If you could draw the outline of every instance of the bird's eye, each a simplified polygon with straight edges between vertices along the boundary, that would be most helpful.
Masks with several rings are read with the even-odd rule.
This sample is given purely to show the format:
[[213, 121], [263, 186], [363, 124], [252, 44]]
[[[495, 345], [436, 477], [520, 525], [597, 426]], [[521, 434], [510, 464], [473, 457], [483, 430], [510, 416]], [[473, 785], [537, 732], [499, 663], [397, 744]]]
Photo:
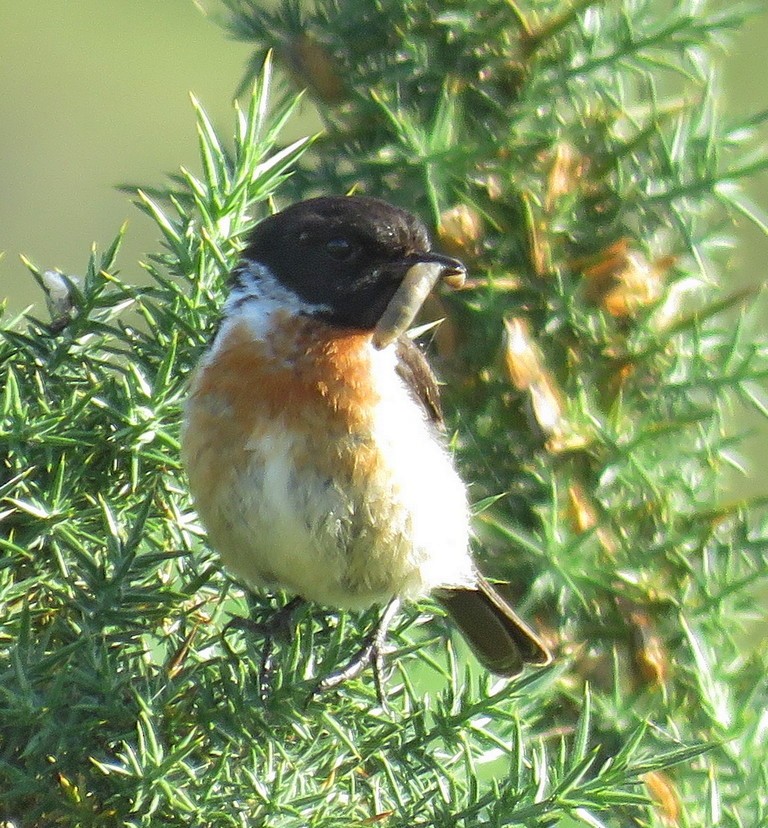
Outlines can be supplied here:
[[326, 252], [333, 258], [339, 261], [349, 260], [354, 255], [357, 249], [357, 245], [349, 239], [342, 237], [337, 237], [329, 240], [325, 243]]

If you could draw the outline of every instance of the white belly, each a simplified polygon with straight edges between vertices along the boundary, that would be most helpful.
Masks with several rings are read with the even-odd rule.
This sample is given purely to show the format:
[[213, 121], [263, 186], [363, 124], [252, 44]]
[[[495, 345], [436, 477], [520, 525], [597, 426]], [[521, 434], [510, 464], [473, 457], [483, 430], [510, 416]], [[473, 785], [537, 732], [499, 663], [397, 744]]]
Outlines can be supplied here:
[[[468, 520], [464, 488], [443, 448], [426, 434], [427, 426], [418, 419], [404, 429], [403, 422], [379, 435], [375, 468], [358, 469], [356, 474], [331, 476], [310, 462], [319, 442], [329, 439], [320, 435], [315, 442], [277, 426], [247, 443], [247, 460], [234, 472], [231, 483], [202, 515], [211, 539], [229, 570], [253, 584], [276, 585], [322, 604], [346, 608], [361, 608], [385, 602], [395, 595], [412, 598], [444, 585], [468, 585], [473, 578], [468, 552]], [[349, 452], [370, 453], [348, 436], [334, 446], [340, 455]], [[296, 457], [311, 459], [297, 468]]]

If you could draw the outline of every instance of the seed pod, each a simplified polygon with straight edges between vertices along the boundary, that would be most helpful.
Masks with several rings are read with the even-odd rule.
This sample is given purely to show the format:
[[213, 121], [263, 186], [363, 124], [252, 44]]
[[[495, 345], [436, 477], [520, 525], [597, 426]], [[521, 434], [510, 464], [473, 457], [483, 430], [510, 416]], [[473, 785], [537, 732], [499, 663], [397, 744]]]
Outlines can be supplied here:
[[561, 431], [563, 408], [559, 392], [551, 376], [544, 366], [542, 355], [531, 337], [527, 323], [522, 319], [515, 316], [504, 319], [505, 337], [504, 362], [510, 379], [517, 390], [527, 393], [532, 414], [538, 428], [546, 438]]
[[588, 161], [570, 144], [566, 142], [560, 142], [555, 147], [553, 160], [548, 174], [544, 202], [544, 208], [547, 213], [551, 212], [559, 200], [579, 187], [583, 187], [588, 168]]
[[79, 281], [78, 277], [66, 276], [59, 271], [49, 270], [43, 273], [39, 280], [45, 292], [46, 304], [51, 317], [51, 329], [55, 332], [61, 331], [71, 322], [75, 315], [76, 307], [75, 297]]
[[655, 806], [664, 824], [671, 828], [675, 828], [680, 825], [681, 809], [679, 794], [673, 781], [667, 773], [660, 771], [650, 771], [643, 775], [642, 779]]
[[448, 254], [462, 257], [478, 255], [482, 233], [482, 224], [479, 214], [472, 208], [464, 204], [459, 204], [446, 210], [440, 215], [437, 232], [442, 245]]
[[632, 653], [635, 664], [641, 676], [647, 684], [661, 687], [665, 686], [669, 673], [669, 659], [664, 643], [656, 631], [652, 620], [646, 613], [636, 609], [629, 616], [632, 639]]
[[612, 316], [621, 319], [633, 318], [641, 310], [656, 303], [662, 296], [664, 285], [663, 275], [673, 263], [672, 257], [664, 256], [651, 263], [642, 251], [630, 248], [628, 239], [620, 239], [593, 256], [572, 262], [571, 267], [581, 270], [586, 280], [586, 296], [592, 302], [600, 305]]
[[319, 100], [327, 104], [338, 104], [343, 100], [346, 94], [344, 82], [337, 62], [324, 45], [306, 33], [300, 33], [287, 47], [287, 61], [300, 85], [307, 86]]

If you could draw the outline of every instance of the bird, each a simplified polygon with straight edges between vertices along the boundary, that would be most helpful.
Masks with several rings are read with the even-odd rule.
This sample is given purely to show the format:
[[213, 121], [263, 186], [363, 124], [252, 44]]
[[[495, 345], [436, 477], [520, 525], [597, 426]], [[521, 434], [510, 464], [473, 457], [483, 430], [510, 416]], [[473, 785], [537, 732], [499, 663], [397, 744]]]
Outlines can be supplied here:
[[[466, 489], [447, 446], [438, 383], [423, 352], [406, 333], [426, 295], [439, 280], [458, 286], [467, 272], [461, 261], [433, 251], [425, 224], [407, 210], [367, 195], [329, 195], [299, 201], [259, 221], [245, 238], [240, 260], [233, 270], [219, 328], [191, 378], [182, 427], [182, 459], [197, 514], [225, 568], [250, 588], [280, 589], [294, 596], [265, 631], [270, 642], [304, 602], [342, 611], [380, 608], [379, 620], [347, 663], [317, 683], [316, 693], [326, 692], [373, 665], [378, 690], [387, 630], [403, 603], [432, 595], [452, 617], [481, 664], [495, 675], [516, 677], [527, 664], [545, 666], [552, 659], [544, 642], [480, 572], [470, 550], [470, 511]], [[271, 669], [271, 650], [266, 651], [261, 667]]]

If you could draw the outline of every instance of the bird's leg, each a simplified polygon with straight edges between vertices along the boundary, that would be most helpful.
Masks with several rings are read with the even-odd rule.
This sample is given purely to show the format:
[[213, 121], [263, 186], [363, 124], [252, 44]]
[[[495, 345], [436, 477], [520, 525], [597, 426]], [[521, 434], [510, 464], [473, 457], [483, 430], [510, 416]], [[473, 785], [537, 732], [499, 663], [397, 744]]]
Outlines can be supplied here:
[[348, 680], [357, 677], [370, 663], [373, 669], [375, 686], [378, 700], [382, 707], [386, 707], [386, 702], [382, 690], [382, 675], [384, 663], [383, 650], [387, 632], [400, 606], [400, 601], [397, 597], [388, 603], [374, 628], [365, 639], [362, 646], [343, 667], [331, 673], [317, 683], [312, 696], [317, 696], [337, 687]]
[[281, 608], [277, 610], [263, 623], [256, 622], [250, 619], [241, 617], [234, 617], [226, 625], [223, 632], [225, 635], [231, 628], [264, 636], [259, 678], [259, 693], [262, 701], [266, 701], [270, 695], [272, 680], [274, 672], [274, 654], [276, 641], [289, 641], [293, 638], [294, 628], [293, 621], [296, 611], [307, 602], [301, 596], [296, 596]]

